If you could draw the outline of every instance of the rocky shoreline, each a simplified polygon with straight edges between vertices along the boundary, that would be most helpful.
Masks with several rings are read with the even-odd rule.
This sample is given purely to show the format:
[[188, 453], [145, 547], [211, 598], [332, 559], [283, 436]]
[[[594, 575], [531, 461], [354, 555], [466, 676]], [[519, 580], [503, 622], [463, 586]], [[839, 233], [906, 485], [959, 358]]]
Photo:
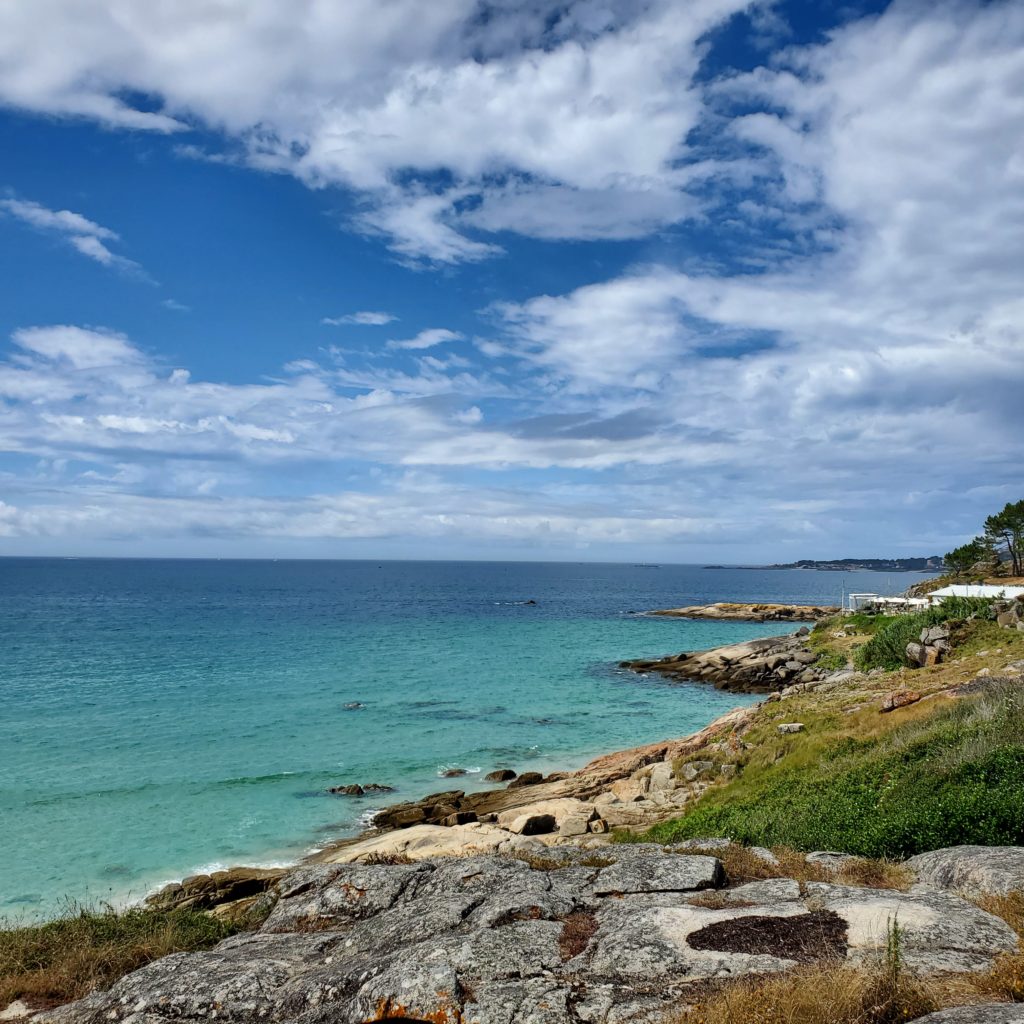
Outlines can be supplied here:
[[654, 616], [726, 621], [764, 622], [768, 621], [801, 622], [814, 622], [842, 611], [838, 606], [822, 606], [767, 603], [749, 603], [719, 602], [711, 604], [656, 610], [645, 613]]
[[820, 681], [831, 673], [818, 666], [819, 655], [805, 644], [811, 630], [803, 626], [798, 632], [786, 636], [757, 639], [697, 652], [684, 652], [658, 659], [641, 659], [621, 662], [620, 667], [643, 673], [653, 671], [680, 682], [694, 681], [712, 683], [716, 688], [735, 692], [766, 693], [782, 689], [791, 684], [805, 684]]
[[[882, 715], [923, 701], [956, 698], [1024, 676], [1024, 660], [1005, 665], [1000, 676], [969, 660], [955, 676], [926, 666], [911, 692], [900, 674], [825, 671], [804, 627], [793, 634], [625, 665], [631, 669], [767, 694], [760, 702], [728, 712], [695, 734], [608, 754], [571, 773], [492, 773], [502, 787], [474, 792], [451, 789], [381, 809], [367, 832], [318, 852], [293, 869], [239, 869], [186, 879], [148, 898], [154, 909], [201, 909], [222, 917], [248, 916], [262, 923], [206, 952], [173, 954], [128, 975], [110, 990], [33, 1017], [42, 1024], [199, 1024], [214, 1017], [242, 1024], [329, 1024], [402, 1018], [444, 1024], [658, 1024], [700, 1002], [724, 982], [815, 965], [881, 970], [897, 919], [902, 968], [916, 978], [994, 976], [1003, 958], [1019, 956], [1018, 935], [984, 900], [1024, 890], [1024, 847], [959, 847], [935, 850], [899, 864], [866, 861], [838, 852], [799, 853], [742, 846], [725, 837], [667, 843], [610, 843], [615, 830], [641, 830], [676, 817], [711, 787], [727, 785], [748, 755], [773, 735], [784, 758], [824, 703], [842, 713]], [[944, 1010], [933, 1020], [959, 1024], [1003, 1024], [1024, 1019], [1019, 1006], [993, 1003]]]
[[[619, 751], [597, 758], [577, 771], [549, 773], [498, 771], [488, 777], [505, 785], [475, 792], [450, 788], [416, 800], [386, 805], [373, 816], [371, 827], [356, 836], [336, 841], [304, 859], [303, 864], [351, 863], [395, 856], [416, 860], [449, 855], [509, 853], [524, 847], [593, 846], [604, 844], [615, 829], [644, 829], [675, 816], [716, 782], [730, 778], [736, 767], [721, 751], [739, 751], [739, 739], [759, 705], [732, 710], [692, 735]], [[810, 629], [803, 627], [795, 633], [658, 659], [623, 662], [621, 666], [640, 673], [654, 671], [679, 681], [706, 682], [731, 692], [784, 693], [823, 682], [830, 674], [815, 666], [817, 655], [805, 645]], [[240, 869], [192, 877], [166, 887], [146, 900], [151, 906], [193, 906], [196, 897], [205, 906], [210, 892], [227, 887], [228, 894], [241, 886], [238, 910], [251, 904], [254, 893], [244, 891], [248, 870], [257, 889], [268, 873], [263, 869]], [[351, 785], [332, 788], [331, 792], [348, 795], [358, 790], [384, 792], [389, 787]], [[681, 774], [675, 771], [677, 761], [691, 759]], [[215, 900], [229, 914], [232, 899]], [[714, 756], [693, 759], [702, 749]], [[830, 673], [841, 678], [851, 673]]]

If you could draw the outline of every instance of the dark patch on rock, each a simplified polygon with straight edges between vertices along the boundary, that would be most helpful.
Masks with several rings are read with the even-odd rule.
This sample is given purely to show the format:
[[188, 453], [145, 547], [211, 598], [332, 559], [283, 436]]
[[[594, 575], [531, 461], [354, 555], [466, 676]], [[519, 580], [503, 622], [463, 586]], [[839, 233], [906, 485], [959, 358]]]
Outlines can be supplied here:
[[548, 834], [555, 831], [557, 827], [557, 821], [553, 814], [537, 814], [529, 817], [523, 826], [520, 834], [526, 836]]
[[564, 919], [562, 931], [558, 941], [560, 954], [563, 960], [568, 960], [582, 953], [598, 930], [598, 921], [596, 916], [592, 911], [581, 909], [568, 914]]
[[764, 954], [805, 963], [845, 957], [848, 949], [846, 922], [837, 914], [831, 911], [813, 911], [808, 913], [787, 917], [753, 915], [733, 918], [708, 925], [689, 935], [686, 942], [694, 949], [753, 954]]

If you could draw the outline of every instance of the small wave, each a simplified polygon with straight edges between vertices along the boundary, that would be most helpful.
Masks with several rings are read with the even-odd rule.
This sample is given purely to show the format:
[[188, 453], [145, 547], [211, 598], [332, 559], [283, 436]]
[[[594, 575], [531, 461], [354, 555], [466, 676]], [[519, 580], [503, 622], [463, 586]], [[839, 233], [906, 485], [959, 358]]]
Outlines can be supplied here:
[[[208, 875], [218, 871], [228, 870], [232, 866], [229, 862], [221, 861], [213, 861], [185, 871], [173, 877], [167, 878], [154, 884], [146, 891], [145, 896], [153, 895], [169, 884], [175, 884], [186, 878], [196, 875]], [[280, 869], [294, 867], [296, 860], [270, 860], [264, 861], [246, 860], [247, 866], [259, 869]], [[132, 902], [140, 903], [143, 901], [137, 899]]]
[[375, 808], [369, 809], [360, 814], [357, 820], [358, 824], [364, 829], [372, 826], [374, 817], [381, 810], [380, 806]]
[[283, 771], [278, 773], [256, 776], [243, 776], [217, 780], [211, 784], [218, 787], [233, 787], [251, 785], [256, 785], [268, 782], [281, 781], [295, 776], [300, 773], [292, 771]]
[[[479, 774], [482, 770], [481, 766], [471, 767], [464, 767], [457, 765], [442, 765], [438, 767], [437, 774], [440, 777], [445, 777], [447, 772], [457, 772], [461, 775], [470, 775]], [[458, 776], [450, 776], [453, 777], [460, 777]]]

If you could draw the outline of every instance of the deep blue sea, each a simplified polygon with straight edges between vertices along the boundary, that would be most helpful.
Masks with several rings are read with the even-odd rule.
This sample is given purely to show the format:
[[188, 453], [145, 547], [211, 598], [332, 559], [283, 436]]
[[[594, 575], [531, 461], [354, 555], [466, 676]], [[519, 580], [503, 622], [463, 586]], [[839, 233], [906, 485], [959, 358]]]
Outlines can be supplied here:
[[438, 773], [453, 766], [469, 770], [459, 788], [482, 788], [482, 775], [496, 767], [548, 771], [573, 768], [602, 753], [692, 731], [749, 698], [620, 671], [618, 660], [707, 647], [794, 628], [786, 626], [696, 622], [637, 616], [635, 611], [717, 600], [761, 600], [838, 603], [842, 589], [897, 593], [919, 577], [915, 574], [837, 573], [601, 564], [403, 562], [0, 559], [0, 916], [29, 918], [52, 912], [62, 898], [122, 902], [193, 871], [239, 863], [283, 863], [354, 830], [381, 799], [326, 796], [327, 787], [350, 782], [391, 784], [400, 800], [451, 787]]

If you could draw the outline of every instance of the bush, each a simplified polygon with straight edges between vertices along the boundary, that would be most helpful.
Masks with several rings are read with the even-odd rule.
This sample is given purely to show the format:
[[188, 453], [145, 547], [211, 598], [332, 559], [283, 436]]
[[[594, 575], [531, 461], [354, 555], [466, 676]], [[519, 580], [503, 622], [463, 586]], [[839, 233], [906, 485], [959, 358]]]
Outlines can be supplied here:
[[184, 910], [162, 911], [135, 908], [119, 911], [70, 905], [59, 919], [38, 925], [0, 928], [0, 1007], [21, 998], [33, 1006], [52, 1006], [80, 998], [94, 990], [107, 988], [122, 976], [169, 953], [211, 948], [223, 939], [250, 926], [246, 921], [229, 923], [201, 912]]
[[757, 770], [750, 766], [733, 786], [710, 791], [688, 815], [652, 828], [650, 838], [663, 842], [713, 835], [727, 835], [748, 845], [789, 846], [799, 850], [838, 849], [864, 857], [906, 857], [922, 851], [958, 844], [1021, 845], [1024, 836], [1024, 687], [1009, 684], [982, 697], [959, 701], [926, 719], [910, 722], [878, 737], [832, 743], [831, 755], [810, 761], [797, 757], [789, 768], [785, 761]]
[[936, 606], [917, 613], [886, 618], [875, 628], [873, 636], [855, 652], [855, 662], [858, 669], [864, 672], [874, 668], [893, 669], [912, 664], [906, 656], [907, 644], [918, 641], [921, 631], [926, 628], [954, 620], [975, 619], [992, 620], [995, 616], [992, 599], [981, 598], [948, 597]]

